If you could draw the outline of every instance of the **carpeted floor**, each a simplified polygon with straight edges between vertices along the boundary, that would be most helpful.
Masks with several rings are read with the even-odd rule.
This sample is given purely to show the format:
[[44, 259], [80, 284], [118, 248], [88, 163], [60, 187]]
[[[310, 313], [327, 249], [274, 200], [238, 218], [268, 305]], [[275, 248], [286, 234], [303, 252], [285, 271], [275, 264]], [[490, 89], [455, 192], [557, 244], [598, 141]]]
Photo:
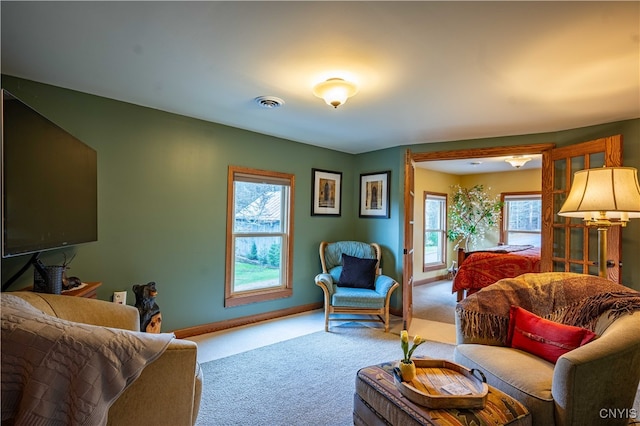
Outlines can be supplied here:
[[[317, 332], [212, 361], [203, 363], [204, 381], [202, 400], [197, 422], [197, 426], [266, 425], [352, 426], [353, 393], [356, 373], [362, 367], [400, 358], [399, 331], [403, 323], [398, 318], [392, 325], [392, 333], [385, 333], [373, 324], [370, 328], [364, 323], [350, 323], [332, 326], [330, 333]], [[416, 355], [452, 360], [454, 345], [445, 343], [455, 343], [454, 316], [456, 302], [451, 290], [451, 281], [445, 281], [414, 287], [414, 319], [409, 332], [411, 336], [418, 334], [430, 340], [416, 350]], [[640, 412], [640, 388], [633, 407]]]
[[413, 317], [432, 321], [436, 321], [450, 324], [454, 324], [454, 316], [456, 304], [456, 295], [451, 293], [452, 281], [448, 280], [446, 281], [438, 281], [433, 283], [414, 286], [413, 291]]
[[[356, 373], [360, 368], [400, 358], [402, 354], [398, 336], [356, 323], [349, 323], [333, 327], [330, 333], [322, 331], [202, 364], [204, 380], [202, 400], [197, 425], [202, 426], [223, 426], [232, 425], [343, 426], [352, 425], [353, 396]], [[427, 342], [417, 348], [414, 355], [452, 360], [454, 346], [436, 342]]]

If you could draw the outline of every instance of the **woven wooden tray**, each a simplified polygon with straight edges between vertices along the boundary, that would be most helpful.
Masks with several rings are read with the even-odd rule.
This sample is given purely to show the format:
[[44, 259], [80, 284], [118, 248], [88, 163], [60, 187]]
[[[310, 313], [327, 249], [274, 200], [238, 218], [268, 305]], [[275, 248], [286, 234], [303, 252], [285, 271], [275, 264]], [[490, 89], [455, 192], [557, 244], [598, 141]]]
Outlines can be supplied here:
[[[480, 371], [475, 369], [471, 370], [450, 361], [429, 359], [413, 359], [416, 366], [416, 377], [409, 382], [403, 382], [398, 368], [394, 369], [394, 382], [399, 391], [406, 397], [413, 402], [426, 407], [434, 409], [459, 408], [470, 409], [484, 409], [487, 400], [488, 388], [484, 376]], [[469, 394], [461, 395], [449, 393], [445, 388], [458, 385], [469, 391]]]

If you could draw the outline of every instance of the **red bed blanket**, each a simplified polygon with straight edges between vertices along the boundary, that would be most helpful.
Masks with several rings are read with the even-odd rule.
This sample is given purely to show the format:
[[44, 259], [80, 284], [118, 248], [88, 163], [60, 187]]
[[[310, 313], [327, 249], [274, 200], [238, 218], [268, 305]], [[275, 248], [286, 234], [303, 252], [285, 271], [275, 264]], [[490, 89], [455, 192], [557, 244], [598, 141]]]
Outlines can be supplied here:
[[454, 293], [461, 290], [467, 290], [467, 295], [472, 294], [485, 287], [492, 284], [501, 279], [506, 278], [513, 278], [525, 273], [540, 272], [540, 248], [533, 247], [516, 251], [508, 251], [504, 253], [494, 250], [473, 252], [468, 254], [463, 263], [460, 265], [453, 281], [452, 292]]

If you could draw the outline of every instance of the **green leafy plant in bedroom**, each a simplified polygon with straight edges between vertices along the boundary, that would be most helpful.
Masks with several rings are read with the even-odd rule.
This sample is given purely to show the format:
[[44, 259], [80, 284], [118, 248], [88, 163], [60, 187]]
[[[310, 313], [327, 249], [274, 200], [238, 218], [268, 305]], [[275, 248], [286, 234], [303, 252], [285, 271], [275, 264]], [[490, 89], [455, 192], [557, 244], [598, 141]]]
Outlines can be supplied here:
[[467, 249], [483, 239], [487, 231], [498, 226], [500, 220], [502, 204], [497, 197], [491, 198], [481, 183], [470, 188], [465, 188], [458, 185], [453, 186], [452, 202], [449, 207], [449, 228], [447, 231], [447, 237], [449, 241], [455, 242], [454, 250], [461, 246]]

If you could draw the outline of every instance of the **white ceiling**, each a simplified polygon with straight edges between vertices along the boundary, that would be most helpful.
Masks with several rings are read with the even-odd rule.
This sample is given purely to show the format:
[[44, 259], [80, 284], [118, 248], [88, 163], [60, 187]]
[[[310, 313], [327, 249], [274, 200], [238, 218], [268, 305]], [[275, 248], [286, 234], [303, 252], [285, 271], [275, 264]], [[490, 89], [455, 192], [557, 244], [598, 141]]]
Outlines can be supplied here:
[[500, 172], [508, 172], [520, 170], [542, 169], [542, 154], [534, 154], [532, 155], [523, 155], [522, 157], [530, 158], [530, 160], [519, 168], [515, 168], [504, 160], [513, 158], [513, 156], [507, 156], [464, 159], [429, 161], [421, 162], [416, 164], [417, 167], [456, 175], [467, 175]]
[[[7, 74], [240, 128], [351, 153], [359, 153], [400, 145], [555, 131], [640, 117], [640, 2], [330, 2], [124, 2], [25, 2], [1, 1], [1, 72]], [[350, 78], [359, 85], [359, 93], [335, 110], [312, 94], [313, 84], [335, 76]], [[262, 109], [253, 99], [265, 95], [280, 96], [286, 103], [277, 109]]]

